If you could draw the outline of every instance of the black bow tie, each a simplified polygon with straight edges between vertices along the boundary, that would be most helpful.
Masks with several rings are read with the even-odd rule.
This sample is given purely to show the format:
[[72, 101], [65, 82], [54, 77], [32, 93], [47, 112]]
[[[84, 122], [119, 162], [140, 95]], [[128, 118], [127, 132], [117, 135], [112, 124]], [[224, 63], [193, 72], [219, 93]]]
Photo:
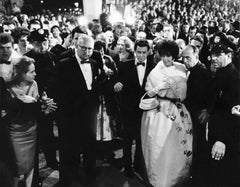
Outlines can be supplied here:
[[11, 64], [11, 61], [1, 60], [0, 59], [0, 64]]
[[81, 64], [90, 63], [90, 61], [88, 60], [81, 60]]
[[143, 65], [141, 66], [145, 66], [145, 63], [143, 62], [137, 62], [136, 66]]

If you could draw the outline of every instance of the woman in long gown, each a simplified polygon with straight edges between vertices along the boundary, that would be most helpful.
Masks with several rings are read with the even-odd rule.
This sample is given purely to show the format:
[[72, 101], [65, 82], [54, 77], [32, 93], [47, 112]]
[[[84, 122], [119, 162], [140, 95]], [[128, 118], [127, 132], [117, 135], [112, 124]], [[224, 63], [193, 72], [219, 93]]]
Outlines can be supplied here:
[[[22, 175], [26, 187], [31, 187], [32, 181], [34, 164], [36, 149], [36, 120], [37, 114], [40, 110], [40, 104], [38, 101], [39, 97], [37, 84], [34, 80], [36, 75], [35, 71], [34, 60], [30, 58], [26, 57], [22, 57], [19, 62], [14, 66], [13, 77], [11, 81], [7, 83], [7, 91], [5, 95], [4, 104], [4, 109], [6, 112], [6, 116], [4, 117], [4, 121], [6, 128], [8, 138], [10, 143], [10, 147], [14, 156], [15, 164], [14, 170], [15, 176], [14, 181], [15, 181], [13, 186], [18, 186], [19, 179]], [[53, 104], [54, 105], [52, 101], [49, 102], [49, 98], [45, 98], [49, 105]], [[46, 107], [46, 111], [50, 112], [53, 108]]]
[[191, 162], [192, 154], [192, 124], [189, 112], [188, 112], [182, 102], [186, 96], [186, 88], [187, 75], [185, 67], [181, 64], [173, 61], [177, 58], [179, 48], [174, 41], [163, 41], [158, 50], [162, 60], [156, 66], [148, 76], [146, 86], [147, 95], [149, 98], [141, 100], [140, 107], [145, 110], [142, 117], [141, 132], [142, 144], [142, 148], [149, 181], [154, 187], [165, 187], [181, 185], [187, 178]]

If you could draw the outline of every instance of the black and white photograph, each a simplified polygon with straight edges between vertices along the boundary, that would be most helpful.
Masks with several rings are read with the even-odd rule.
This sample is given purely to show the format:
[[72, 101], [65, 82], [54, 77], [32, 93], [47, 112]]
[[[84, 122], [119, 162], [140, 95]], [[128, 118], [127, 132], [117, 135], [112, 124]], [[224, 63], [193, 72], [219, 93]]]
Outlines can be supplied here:
[[0, 187], [240, 187], [240, 0], [0, 0]]

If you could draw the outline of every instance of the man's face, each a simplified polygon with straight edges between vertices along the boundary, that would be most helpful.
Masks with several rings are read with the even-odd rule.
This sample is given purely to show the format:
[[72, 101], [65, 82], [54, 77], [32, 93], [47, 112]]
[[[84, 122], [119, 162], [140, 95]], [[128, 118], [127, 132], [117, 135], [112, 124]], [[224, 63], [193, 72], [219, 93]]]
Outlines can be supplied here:
[[3, 60], [8, 61], [12, 53], [13, 48], [12, 43], [8, 43], [4, 44], [0, 43], [0, 60]]
[[179, 24], [173, 24], [174, 32], [177, 32], [179, 29]]
[[184, 26], [183, 24], [183, 31], [184, 33], [188, 33], [189, 29], [189, 25], [185, 24]]
[[78, 44], [78, 39], [82, 34], [83, 33], [78, 33], [76, 32], [73, 37], [73, 40], [72, 41], [75, 48], [77, 48]]
[[146, 46], [144, 47], [137, 46], [136, 50], [135, 51], [135, 55], [138, 61], [140, 62], [144, 62], [147, 58], [148, 52], [148, 48]]
[[194, 37], [196, 33], [196, 29], [190, 29], [188, 34], [190, 38], [193, 38]]
[[163, 31], [163, 38], [167, 40], [173, 40], [173, 29], [171, 27], [167, 26], [164, 27], [162, 33]]
[[195, 53], [194, 53], [192, 48], [187, 47], [186, 49], [182, 51], [182, 58], [183, 62], [187, 68], [187, 69], [191, 69], [192, 68], [197, 64], [198, 60], [198, 55]]
[[79, 40], [78, 42], [77, 49], [77, 53], [80, 59], [83, 60], [88, 60], [92, 55], [94, 46], [94, 42], [90, 40], [82, 41], [84, 40]]
[[26, 47], [28, 43], [27, 36], [28, 35], [24, 35], [20, 37], [19, 41], [19, 45], [23, 47]]
[[202, 47], [202, 46], [201, 42], [198, 41], [193, 39], [193, 40], [190, 41], [190, 44], [196, 47], [198, 51], [199, 53], [200, 51]]
[[213, 67], [216, 69], [223, 67], [224, 67], [224, 65], [227, 61], [227, 54], [223, 53], [218, 53], [216, 54], [211, 54], [211, 60], [212, 60], [211, 62]]
[[11, 34], [12, 30], [14, 29], [14, 25], [12, 24], [8, 25], [3, 25], [3, 33], [6, 33]]

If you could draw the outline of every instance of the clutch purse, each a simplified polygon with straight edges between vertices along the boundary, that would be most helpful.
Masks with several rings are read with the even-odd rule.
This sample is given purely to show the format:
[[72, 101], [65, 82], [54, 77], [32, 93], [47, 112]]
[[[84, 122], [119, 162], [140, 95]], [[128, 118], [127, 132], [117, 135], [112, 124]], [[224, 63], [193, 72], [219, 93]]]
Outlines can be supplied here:
[[156, 97], [150, 98], [143, 98], [145, 97], [147, 93], [145, 93], [142, 97], [140, 101], [139, 108], [143, 110], [151, 110], [157, 108], [159, 106], [159, 102], [157, 98]]

